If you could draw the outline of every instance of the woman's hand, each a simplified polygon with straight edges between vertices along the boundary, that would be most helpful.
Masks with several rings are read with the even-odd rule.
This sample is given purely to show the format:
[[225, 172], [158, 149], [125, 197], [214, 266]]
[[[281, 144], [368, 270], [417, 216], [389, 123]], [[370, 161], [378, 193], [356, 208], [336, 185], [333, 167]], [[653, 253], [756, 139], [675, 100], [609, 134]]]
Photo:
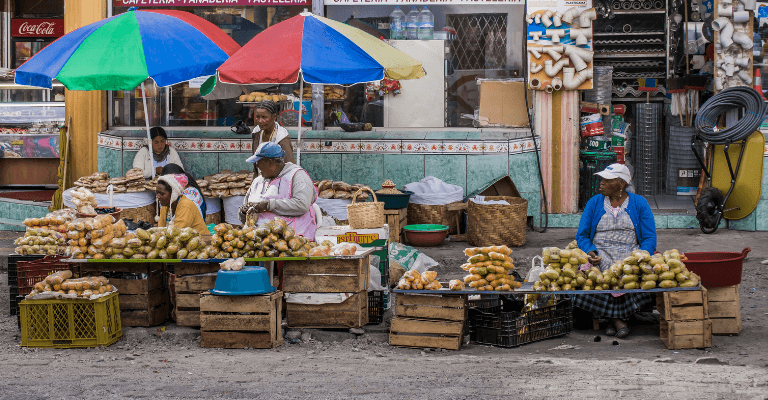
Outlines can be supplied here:
[[589, 251], [591, 252], [587, 253], [589, 263], [596, 266], [600, 264], [601, 262], [601, 257], [598, 256], [597, 252], [593, 251]]
[[241, 206], [239, 210], [242, 214], [247, 215], [253, 212], [259, 213], [267, 211], [269, 203], [269, 201], [263, 201], [259, 202], [250, 202], [245, 204]]
[[160, 175], [162, 171], [163, 167], [156, 167], [156, 176], [160, 176]]

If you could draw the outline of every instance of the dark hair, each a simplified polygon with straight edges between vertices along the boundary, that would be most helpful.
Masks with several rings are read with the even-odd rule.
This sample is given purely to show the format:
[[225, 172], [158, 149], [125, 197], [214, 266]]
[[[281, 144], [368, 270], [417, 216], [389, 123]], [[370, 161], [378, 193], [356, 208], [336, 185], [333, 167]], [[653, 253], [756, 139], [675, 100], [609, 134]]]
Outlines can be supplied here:
[[185, 174], [188, 180], [188, 185], [193, 187], [197, 189], [203, 199], [201, 206], [202, 212], [204, 216], [207, 210], [207, 209], [203, 194], [203, 190], [199, 186], [194, 177], [189, 173], [185, 171], [182, 167], [174, 163], [170, 163], [162, 168], [160, 175], [179, 174]]
[[160, 185], [164, 186], [165, 190], [169, 191], [167, 192], [172, 192], [172, 189], [168, 183], [164, 181], [160, 181], [158, 180], [157, 184]]
[[154, 127], [150, 129], [150, 135], [151, 139], [155, 139], [158, 136], [160, 136], [167, 140], [168, 139], [167, 135], [165, 131], [162, 127]]
[[279, 105], [275, 102], [270, 100], [264, 100], [259, 102], [255, 105], [254, 109], [263, 109], [267, 111], [272, 114], [278, 114], [278, 113], [280, 109]]

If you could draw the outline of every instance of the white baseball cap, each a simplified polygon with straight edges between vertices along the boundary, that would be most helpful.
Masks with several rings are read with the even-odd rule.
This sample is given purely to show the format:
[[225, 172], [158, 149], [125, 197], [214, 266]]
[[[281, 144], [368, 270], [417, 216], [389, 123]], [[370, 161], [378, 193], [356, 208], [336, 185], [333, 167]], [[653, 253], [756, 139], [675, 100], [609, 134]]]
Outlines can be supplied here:
[[606, 179], [611, 179], [620, 178], [629, 184], [631, 184], [631, 176], [629, 168], [622, 164], [617, 163], [609, 165], [605, 170], [594, 174]]

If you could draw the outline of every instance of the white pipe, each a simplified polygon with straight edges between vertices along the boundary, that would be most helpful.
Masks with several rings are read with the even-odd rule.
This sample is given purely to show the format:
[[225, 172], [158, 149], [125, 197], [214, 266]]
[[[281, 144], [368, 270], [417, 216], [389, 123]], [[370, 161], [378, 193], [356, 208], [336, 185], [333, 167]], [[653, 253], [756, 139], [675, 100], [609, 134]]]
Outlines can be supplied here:
[[734, 64], [730, 63], [727, 63], [723, 66], [725, 67], [724, 70], [727, 77], [732, 77], [734, 74]]
[[544, 65], [544, 69], [547, 76], [552, 77], [556, 76], [564, 66], [568, 66], [570, 63], [568, 58], [563, 58], [557, 62], [553, 64], [553, 60], [546, 60]]
[[575, 74], [575, 68], [563, 68], [563, 87], [567, 90], [574, 90], [578, 88], [585, 80], [593, 78], [592, 70], [588, 69]]
[[562, 88], [563, 84], [562, 80], [558, 77], [554, 77], [556, 78], [553, 78], [550, 84], [554, 89], [555, 90], [559, 90]]
[[730, 17], [733, 15], [733, 11], [732, 4], [730, 3], [720, 3], [718, 7], [718, 16], [721, 17]]
[[588, 45], [588, 40], [593, 37], [591, 28], [585, 28], [581, 29], [577, 28], [571, 28], [570, 35], [573, 40], [574, 36], [576, 45]]
[[534, 22], [534, 18], [532, 14], [528, 14], [525, 19], [527, 24], [532, 24]]
[[553, 19], [553, 23], [555, 27], [560, 27], [562, 24], [562, 19], [563, 15], [562, 13], [558, 11], [559, 12], [555, 12]]
[[734, 60], [734, 64], [739, 67], [745, 69], [749, 67], [750, 62], [750, 58], [744, 57], [746, 58], [737, 58]]
[[531, 62], [529, 68], [530, 73], [535, 74], [542, 70], [543, 68], [543, 66], [542, 65]]
[[548, 47], [544, 47], [544, 52], [546, 52], [554, 61], [558, 61], [561, 59], [563, 50], [563, 46], [550, 46]]
[[586, 62], [592, 62], [593, 58], [593, 54], [592, 50], [580, 48], [576, 46], [571, 45], [564, 46], [565, 50], [564, 54], [567, 56], [572, 56], [570, 55], [576, 54]]
[[541, 18], [542, 24], [547, 28], [549, 28], [552, 24], [551, 17], [553, 16], [553, 12], [550, 10], [546, 10], [543, 14]]
[[[720, 31], [720, 37], [719, 35], [720, 43], [724, 49], [728, 47], [733, 43], [732, 37], [734, 30], [733, 25], [726, 19], [721, 17], [716, 20], [712, 22], [713, 28]], [[725, 24], [720, 20], [725, 19]]]
[[746, 84], [752, 84], [752, 79], [749, 74], [746, 70], [743, 70], [738, 73], [738, 77]]
[[751, 38], [746, 34], [742, 32], [735, 32], [737, 33], [733, 34], [732, 39], [735, 43], [740, 44], [743, 49], [747, 50], [751, 49], [754, 45], [752, 38]]
[[715, 90], [719, 91], [723, 90], [723, 78], [719, 76], [716, 76], [714, 80], [714, 84]]
[[549, 94], [553, 93], [554, 89], [551, 84], [549, 86], [548, 84], [545, 88], [546, 93], [550, 93]]
[[534, 58], [538, 59], [541, 57], [542, 47], [540, 46], [528, 46], [527, 50], [534, 56]]
[[536, 24], [540, 24], [541, 22], [541, 14], [537, 14], [539, 13], [535, 14], [534, 19], [534, 20]]
[[537, 78], [532, 78], [529, 83], [531, 88], [534, 89], [539, 89], [541, 86], [541, 81]]
[[531, 32], [530, 35], [532, 37], [533, 41], [539, 41], [542, 33], [541, 31], [533, 31], [535, 32]]
[[742, 0], [742, 4], [743, 4], [745, 9], [748, 10], [756, 10], [756, 0]]
[[739, 3], [736, 7], [735, 12], [738, 12], [745, 11], [745, 7], [743, 3]]
[[739, 23], [739, 24], [748, 22], [750, 19], [749, 12], [747, 11], [737, 11], [733, 13], [733, 19], [734, 23]]
[[569, 9], [563, 14], [562, 21], [568, 24], [572, 23], [574, 18], [579, 15], [579, 10], [575, 7], [573, 7]]
[[730, 23], [729, 19], [721, 16], [711, 22], [711, 25], [713, 29], [717, 31], [721, 31], [726, 25]]
[[714, 46], [716, 55], [717, 54], [721, 54], [722, 52], [722, 45], [719, 43], [715, 43]]
[[552, 42], [555, 43], [559, 43], [560, 39], [560, 38], [564, 37], [566, 33], [564, 29], [547, 29], [546, 32], [546, 36], [550, 37]]
[[583, 28], [590, 28], [591, 26], [591, 21], [596, 19], [597, 16], [595, 8], [591, 8], [587, 10], [586, 10], [579, 15], [579, 19], [580, 27]]
[[587, 64], [582, 58], [575, 54], [570, 54], [569, 58], [572, 62], [572, 64], [577, 71], [581, 71], [587, 68], [588, 66]]

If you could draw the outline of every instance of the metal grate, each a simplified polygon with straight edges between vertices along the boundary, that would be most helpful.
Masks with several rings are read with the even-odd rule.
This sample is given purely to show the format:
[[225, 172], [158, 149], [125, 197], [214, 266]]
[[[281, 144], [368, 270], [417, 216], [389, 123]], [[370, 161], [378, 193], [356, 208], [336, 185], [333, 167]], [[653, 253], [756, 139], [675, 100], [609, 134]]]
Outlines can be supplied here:
[[447, 14], [445, 23], [456, 30], [456, 40], [451, 41], [451, 53], [454, 58], [454, 69], [462, 70], [479, 69], [506, 69], [507, 18], [507, 14]]

